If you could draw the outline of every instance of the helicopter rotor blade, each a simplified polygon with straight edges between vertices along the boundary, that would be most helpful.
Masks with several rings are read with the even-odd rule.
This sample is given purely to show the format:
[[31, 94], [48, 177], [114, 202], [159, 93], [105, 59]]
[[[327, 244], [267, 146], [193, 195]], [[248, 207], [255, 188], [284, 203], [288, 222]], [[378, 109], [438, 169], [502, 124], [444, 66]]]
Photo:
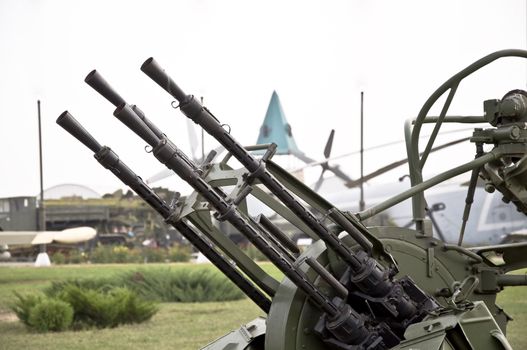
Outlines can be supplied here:
[[[308, 161], [312, 158], [299, 158], [307, 164], [290, 171], [295, 172], [300, 171], [306, 168], [311, 167], [317, 166], [328, 161], [336, 160], [349, 157], [360, 153], [360, 150], [350, 152], [331, 157], [327, 159], [316, 161], [317, 160]], [[366, 152], [375, 150], [395, 145], [400, 144], [406, 142], [403, 140], [397, 140], [399, 141], [394, 141], [370, 147], [364, 150]], [[473, 128], [462, 128], [464, 129], [459, 129], [445, 132], [441, 132], [440, 135], [444, 135], [463, 132], [470, 130], [473, 130]], [[430, 137], [430, 135], [422, 135], [419, 139]]]
[[[349, 188], [351, 188], [359, 186], [361, 182], [366, 182], [393, 169], [394, 169], [408, 162], [407, 157], [398, 161], [389, 164], [385, 166], [380, 168], [373, 172], [364, 176], [362, 180], [360, 178], [355, 180], [349, 181], [345, 184]], [[430, 153], [461, 143], [470, 139], [470, 137], [466, 137], [464, 138], [458, 139], [433, 148], [430, 151]]]
[[318, 179], [313, 188], [313, 191], [317, 192], [319, 190], [323, 183], [324, 179], [324, 175], [325, 169], [322, 169], [321, 173]]
[[339, 165], [328, 165], [328, 170], [332, 172], [337, 177], [341, 179], [345, 182], [353, 181], [353, 179], [340, 169]]
[[331, 131], [325, 147], [324, 150], [324, 156], [327, 160], [330, 157], [332, 148], [335, 131], [333, 128]]

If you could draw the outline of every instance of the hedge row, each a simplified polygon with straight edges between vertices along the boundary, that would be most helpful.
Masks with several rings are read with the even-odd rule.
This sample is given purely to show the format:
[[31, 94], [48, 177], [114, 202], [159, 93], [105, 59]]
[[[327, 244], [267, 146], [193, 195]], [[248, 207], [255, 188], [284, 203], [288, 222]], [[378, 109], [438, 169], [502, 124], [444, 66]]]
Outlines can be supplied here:
[[189, 246], [175, 246], [169, 249], [155, 248], [138, 248], [130, 249], [124, 246], [117, 246], [105, 245], [97, 247], [90, 252], [82, 252], [73, 250], [67, 253], [57, 252], [51, 256], [51, 261], [55, 264], [78, 264], [87, 262], [104, 264], [111, 263], [138, 263], [174, 262], [190, 262], [192, 250]]

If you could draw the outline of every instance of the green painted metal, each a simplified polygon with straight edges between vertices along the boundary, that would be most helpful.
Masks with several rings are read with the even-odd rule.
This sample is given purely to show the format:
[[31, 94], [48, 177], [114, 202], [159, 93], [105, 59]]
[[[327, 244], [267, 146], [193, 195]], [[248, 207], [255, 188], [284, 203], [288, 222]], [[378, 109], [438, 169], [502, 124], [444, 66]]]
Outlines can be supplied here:
[[260, 350], [263, 344], [266, 330], [266, 319], [260, 317], [225, 335], [202, 348], [199, 350]]
[[[442, 120], [443, 123], [465, 123], [472, 124], [483, 123], [487, 123], [487, 120], [482, 116], [461, 116], [447, 115], [449, 116], [445, 116]], [[423, 121], [423, 123], [436, 123], [438, 122], [440, 117], [438, 116], [427, 116]]]
[[[485, 280], [487, 271], [500, 272], [493, 265], [480, 258], [477, 263], [472, 257], [462, 252], [445, 249], [445, 244], [435, 238], [416, 235], [414, 230], [391, 227], [374, 227], [369, 230], [380, 240], [397, 262], [400, 270], [400, 277], [408, 275], [430, 294], [435, 296], [442, 305], [447, 307], [449, 297], [440, 296], [443, 292], [452, 290], [452, 286], [470, 276], [475, 276], [480, 280]], [[311, 306], [303, 293], [297, 289], [293, 283], [285, 279], [276, 293], [268, 318], [267, 333], [273, 335], [266, 339], [266, 350], [276, 349], [301, 350], [320, 350], [328, 348], [310, 330], [318, 316], [317, 310]], [[474, 312], [455, 314], [450, 322], [454, 325], [460, 322], [466, 324], [467, 334], [477, 346], [473, 349], [503, 349], [491, 343], [484, 347], [478, 337], [487, 340], [494, 336], [490, 334], [490, 330], [496, 330], [503, 334], [509, 317], [496, 304], [496, 294], [499, 290], [497, 282], [493, 284], [494, 292], [485, 294], [475, 289], [467, 298], [479, 305]], [[437, 343], [440, 350], [445, 338], [444, 333], [436, 339], [435, 330], [432, 338], [425, 325], [415, 324], [408, 335], [409, 341], [393, 349], [409, 349], [413, 346], [422, 349], [435, 349], [427, 345]], [[297, 260], [301, 262], [308, 257], [315, 257], [323, 266], [330, 267], [330, 262], [327, 249], [322, 242], [316, 242]], [[469, 326], [474, 318], [481, 317], [482, 312], [488, 319], [481, 320], [489, 329], [485, 337], [477, 332], [470, 332]], [[307, 264], [299, 263], [299, 267], [311, 278], [327, 290], [330, 296], [333, 292]], [[428, 324], [443, 323], [441, 316], [429, 318]], [[343, 241], [352, 246], [357, 246], [349, 236], [344, 236]], [[431, 264], [427, 261], [429, 248], [434, 252]], [[335, 273], [339, 268], [328, 268]], [[432, 265], [432, 274], [429, 274], [429, 265]], [[527, 263], [525, 256], [522, 263]]]
[[[329, 214], [332, 210], [341, 211], [298, 179], [272, 161], [268, 161], [267, 166], [270, 172], [290, 190], [294, 194], [301, 198], [311, 207], [319, 212]], [[369, 232], [361, 222], [362, 218], [356, 216], [351, 213], [341, 213], [344, 215], [357, 226], [364, 236], [366, 236], [371, 243], [373, 247], [372, 253], [375, 258], [388, 262], [393, 263], [393, 260], [390, 255], [386, 253], [381, 242], [378, 241], [376, 237]], [[342, 231], [342, 230], [337, 229], [336, 235]]]
[[[462, 80], [476, 71], [498, 59], [505, 57], [520, 57], [527, 58], [527, 51], [514, 49], [509, 49], [495, 52], [480, 59], [459, 72], [453, 76], [444, 83], [430, 96], [421, 109], [417, 117], [413, 123], [414, 125], [410, 135], [407, 134], [407, 147], [411, 185], [415, 186], [423, 182], [422, 174], [422, 170], [429, 154], [425, 152], [421, 158], [419, 156], [419, 141], [420, 131], [429, 111], [436, 102], [445, 92], [450, 90], [450, 94], [444, 104], [441, 114], [438, 119], [434, 132], [440, 128], [449, 106], [459, 85]], [[418, 225], [418, 229], [425, 216], [424, 194], [421, 192], [413, 195], [412, 202], [414, 219]], [[427, 146], [428, 151], [431, 147], [434, 139]]]
[[203, 213], [201, 215], [194, 212], [187, 217], [190, 222], [201, 232], [205, 235], [223, 252], [239, 266], [242, 271], [246, 274], [263, 290], [272, 297], [278, 288], [279, 282], [267, 273], [255, 262], [251, 259], [236, 245], [224, 234], [217, 229], [211, 222], [209, 212]]
[[[459, 312], [453, 312], [412, 325], [408, 328], [405, 334], [407, 340], [401, 343], [391, 350], [401, 350], [424, 349], [430, 350], [455, 349], [465, 349], [468, 345], [470, 349], [486, 349], [505, 350], [512, 349], [510, 345], [494, 320], [490, 312], [484, 303], [480, 302], [475, 302], [472, 308]], [[457, 332], [461, 337], [449, 336], [449, 332]]]
[[251, 194], [257, 199], [284, 218], [286, 220], [298, 230], [299, 230], [315, 240], [318, 240], [318, 236], [302, 221], [288, 208], [260, 188], [255, 186]]

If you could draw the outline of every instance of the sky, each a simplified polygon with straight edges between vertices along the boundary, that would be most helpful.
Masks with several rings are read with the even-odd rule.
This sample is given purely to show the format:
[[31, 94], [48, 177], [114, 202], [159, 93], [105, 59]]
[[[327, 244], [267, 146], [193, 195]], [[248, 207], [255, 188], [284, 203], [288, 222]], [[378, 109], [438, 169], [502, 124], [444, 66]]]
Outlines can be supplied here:
[[[93, 159], [91, 152], [56, 124], [55, 120], [66, 109], [102, 144], [108, 145], [139, 175], [146, 179], [161, 170], [162, 166], [144, 150], [145, 143], [112, 116], [114, 107], [83, 82], [84, 78], [92, 69], [97, 69], [128, 102], [135, 104], [185, 152], [190, 151], [186, 117], [171, 107], [172, 98], [138, 69], [145, 59], [153, 55], [186, 93], [204, 97], [205, 104], [221, 122], [229, 125], [233, 136], [244, 145], [254, 144], [273, 90], [277, 91], [299, 147], [312, 158], [321, 158], [330, 129], [336, 129], [333, 156], [359, 149], [360, 90], [365, 92], [365, 148], [403, 139], [403, 124], [406, 119], [416, 116], [427, 97], [449, 77], [474, 61], [494, 51], [511, 48], [527, 49], [527, 8], [524, 0], [426, 1], [326, 1], [234, 1], [191, 0], [185, 1], [70, 1], [0, 0], [0, 197], [36, 195], [39, 191], [37, 100], [41, 100], [45, 189], [63, 183], [83, 184], [102, 194], [125, 186]], [[461, 84], [450, 110], [451, 114], [482, 115], [483, 100], [502, 97], [509, 89], [526, 88], [527, 66], [525, 59], [507, 58], [492, 64]], [[473, 145], [430, 156], [428, 173], [435, 173], [474, 158]], [[372, 171], [387, 163], [404, 157], [404, 144], [366, 153], [365, 172]], [[352, 177], [359, 176], [358, 157], [335, 160]], [[173, 176], [159, 183], [178, 191], [186, 187]], [[320, 170], [310, 168], [305, 179], [315, 181]], [[408, 171], [403, 167], [390, 176], [393, 180]], [[207, 136], [205, 146], [209, 149], [217, 145]], [[443, 137], [469, 136], [467, 132]]]

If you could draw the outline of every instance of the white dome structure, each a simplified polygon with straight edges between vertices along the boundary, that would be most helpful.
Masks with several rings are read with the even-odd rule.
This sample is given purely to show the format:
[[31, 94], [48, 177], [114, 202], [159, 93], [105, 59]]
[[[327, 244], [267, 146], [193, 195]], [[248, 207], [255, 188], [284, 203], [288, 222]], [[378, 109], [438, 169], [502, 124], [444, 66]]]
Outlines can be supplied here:
[[84, 199], [101, 198], [101, 195], [92, 189], [86, 186], [77, 184], [62, 184], [54, 186], [44, 190], [44, 199], [59, 199], [67, 197], [81, 197]]

